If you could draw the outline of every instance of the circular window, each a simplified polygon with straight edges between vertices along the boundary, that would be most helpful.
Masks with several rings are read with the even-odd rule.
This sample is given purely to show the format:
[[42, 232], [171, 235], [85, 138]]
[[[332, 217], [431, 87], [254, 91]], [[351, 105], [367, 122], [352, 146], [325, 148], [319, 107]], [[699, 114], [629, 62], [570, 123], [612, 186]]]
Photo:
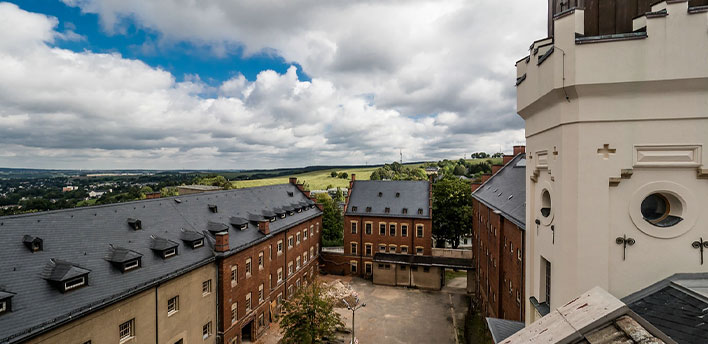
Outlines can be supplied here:
[[632, 196], [629, 205], [629, 215], [635, 226], [644, 233], [657, 238], [672, 238], [677, 237], [689, 231], [694, 226], [697, 219], [698, 212], [696, 207], [697, 201], [693, 193], [685, 187], [677, 183], [666, 181], [654, 181], [646, 184], [638, 188]]
[[551, 213], [551, 198], [550, 194], [548, 190], [544, 189], [542, 192], [541, 199], [541, 208], [540, 210], [543, 217], [549, 217]]
[[652, 193], [645, 198], [641, 203], [640, 210], [644, 220], [657, 227], [672, 227], [684, 219], [681, 216], [682, 210], [681, 203], [674, 195], [659, 193]]

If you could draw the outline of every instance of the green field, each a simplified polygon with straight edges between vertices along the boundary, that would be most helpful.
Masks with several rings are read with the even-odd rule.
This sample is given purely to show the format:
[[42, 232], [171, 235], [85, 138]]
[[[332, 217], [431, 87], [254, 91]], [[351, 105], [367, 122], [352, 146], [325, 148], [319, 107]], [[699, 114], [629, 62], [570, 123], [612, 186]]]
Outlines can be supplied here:
[[[306, 182], [309, 186], [309, 190], [319, 190], [324, 189], [331, 185], [333, 187], [348, 187], [351, 174], [355, 172], [357, 180], [369, 180], [371, 174], [377, 167], [367, 167], [365, 168], [345, 168], [329, 169], [292, 175], [292, 177], [297, 177], [300, 183]], [[253, 180], [235, 181], [231, 183], [237, 188], [243, 188], [287, 183], [290, 176], [277, 177]], [[350, 177], [346, 179], [336, 178], [331, 177], [331, 171], [342, 172], [346, 172]]]

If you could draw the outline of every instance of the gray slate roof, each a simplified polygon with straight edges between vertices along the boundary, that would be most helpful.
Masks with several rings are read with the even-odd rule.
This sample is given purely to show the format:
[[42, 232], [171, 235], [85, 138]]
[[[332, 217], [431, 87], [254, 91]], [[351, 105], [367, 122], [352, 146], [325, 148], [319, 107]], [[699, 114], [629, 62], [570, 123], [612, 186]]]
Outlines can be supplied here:
[[667, 335], [679, 343], [686, 343], [691, 344], [706, 343], [708, 336], [708, 273], [683, 273], [673, 275], [646, 288], [630, 295], [622, 299], [631, 309]]
[[[429, 181], [361, 181], [355, 180], [352, 189], [345, 215], [360, 216], [395, 217], [420, 218], [430, 218], [430, 203], [429, 189], [430, 185]], [[417, 213], [419, 208], [423, 210], [422, 216]], [[371, 207], [371, 212], [366, 212], [366, 207]], [[407, 208], [407, 214], [403, 214], [403, 208]], [[390, 208], [390, 213], [385, 212], [386, 207]], [[398, 192], [399, 197], [395, 197]], [[357, 210], [353, 211], [354, 206]]]
[[[226, 223], [234, 216], [245, 218], [251, 213], [261, 214], [262, 210], [298, 203], [307, 203], [308, 199], [291, 184], [277, 185], [179, 196], [180, 203], [173, 197], [4, 217], [0, 217], [0, 290], [12, 294], [12, 312], [0, 316], [0, 343], [15, 343], [105, 306], [196, 268], [213, 262], [214, 254], [209, 239], [203, 247], [193, 249], [182, 242], [183, 229], [208, 235], [207, 222]], [[268, 238], [254, 224], [242, 231], [229, 226], [230, 255]], [[111, 244], [143, 255], [140, 268], [122, 273], [105, 259], [111, 252]], [[42, 277], [61, 278], [87, 270], [89, 285], [62, 293]], [[319, 209], [315, 207], [270, 223], [271, 236], [295, 225], [320, 215]], [[151, 236], [160, 237], [178, 244], [178, 254], [165, 260], [151, 251]], [[43, 238], [43, 251], [32, 253], [22, 241], [25, 234]], [[135, 230], [128, 223], [127, 218], [141, 219], [142, 230]], [[219, 213], [212, 213], [207, 204], [218, 204]]]
[[523, 153], [516, 156], [476, 190], [471, 194], [474, 198], [492, 209], [500, 211], [504, 217], [522, 229], [525, 229], [525, 168], [526, 164], [525, 155]]
[[496, 318], [487, 317], [486, 321], [493, 340], [495, 344], [500, 342], [514, 334], [524, 328], [525, 324], [522, 322], [515, 321]]

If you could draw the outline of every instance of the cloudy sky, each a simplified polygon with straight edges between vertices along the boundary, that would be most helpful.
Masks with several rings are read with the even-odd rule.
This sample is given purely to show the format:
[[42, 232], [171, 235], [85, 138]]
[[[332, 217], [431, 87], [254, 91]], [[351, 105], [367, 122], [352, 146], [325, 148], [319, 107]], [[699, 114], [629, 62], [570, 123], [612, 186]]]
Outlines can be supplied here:
[[374, 164], [397, 160], [402, 149], [405, 161], [456, 159], [475, 151], [510, 151], [511, 145], [524, 142], [523, 122], [515, 112], [515, 61], [524, 56], [531, 42], [545, 35], [546, 0], [513, 0], [502, 4], [497, 0], [287, 0], [22, 0], [0, 3], [0, 167], [69, 168], [246, 169], [331, 164]]

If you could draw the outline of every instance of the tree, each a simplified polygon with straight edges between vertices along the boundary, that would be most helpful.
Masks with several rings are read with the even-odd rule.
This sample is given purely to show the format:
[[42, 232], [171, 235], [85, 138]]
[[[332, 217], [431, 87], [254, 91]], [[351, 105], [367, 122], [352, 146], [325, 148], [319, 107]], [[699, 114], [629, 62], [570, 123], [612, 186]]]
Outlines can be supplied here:
[[453, 174], [458, 176], [465, 175], [467, 171], [467, 168], [463, 165], [457, 164], [459, 165], [456, 165], [453, 171]]
[[336, 178], [338, 175], [339, 174], [335, 171], [332, 171], [330, 175], [331, 175], [332, 178]]
[[492, 156], [492, 158], [501, 158], [505, 155], [504, 154], [503, 152], [497, 152], [499, 153], [494, 153]]
[[335, 196], [334, 201], [337, 202], [344, 202], [345, 200], [345, 198], [343, 192], [340, 187], [337, 187]]
[[472, 199], [469, 182], [458, 178], [450, 178], [449, 177], [441, 180], [433, 185], [433, 212], [435, 215], [433, 218], [433, 229], [432, 234], [437, 243], [449, 242], [456, 249], [459, 245], [461, 235], [471, 232], [471, 223], [470, 219], [472, 207]]
[[339, 246], [343, 245], [343, 216], [339, 207], [333, 199], [326, 193], [321, 193], [316, 195], [317, 202], [323, 204], [322, 235], [322, 242], [323, 246]]
[[341, 317], [334, 309], [334, 300], [324, 296], [325, 288], [321, 282], [314, 282], [300, 289], [291, 299], [284, 302], [285, 313], [280, 322], [281, 331], [283, 335], [282, 343], [302, 343], [306, 344], [327, 342], [328, 337], [332, 337], [338, 327], [345, 326], [342, 322]]
[[348, 177], [348, 173], [346, 172], [340, 172], [338, 175], [339, 178], [343, 179], [347, 179]]

